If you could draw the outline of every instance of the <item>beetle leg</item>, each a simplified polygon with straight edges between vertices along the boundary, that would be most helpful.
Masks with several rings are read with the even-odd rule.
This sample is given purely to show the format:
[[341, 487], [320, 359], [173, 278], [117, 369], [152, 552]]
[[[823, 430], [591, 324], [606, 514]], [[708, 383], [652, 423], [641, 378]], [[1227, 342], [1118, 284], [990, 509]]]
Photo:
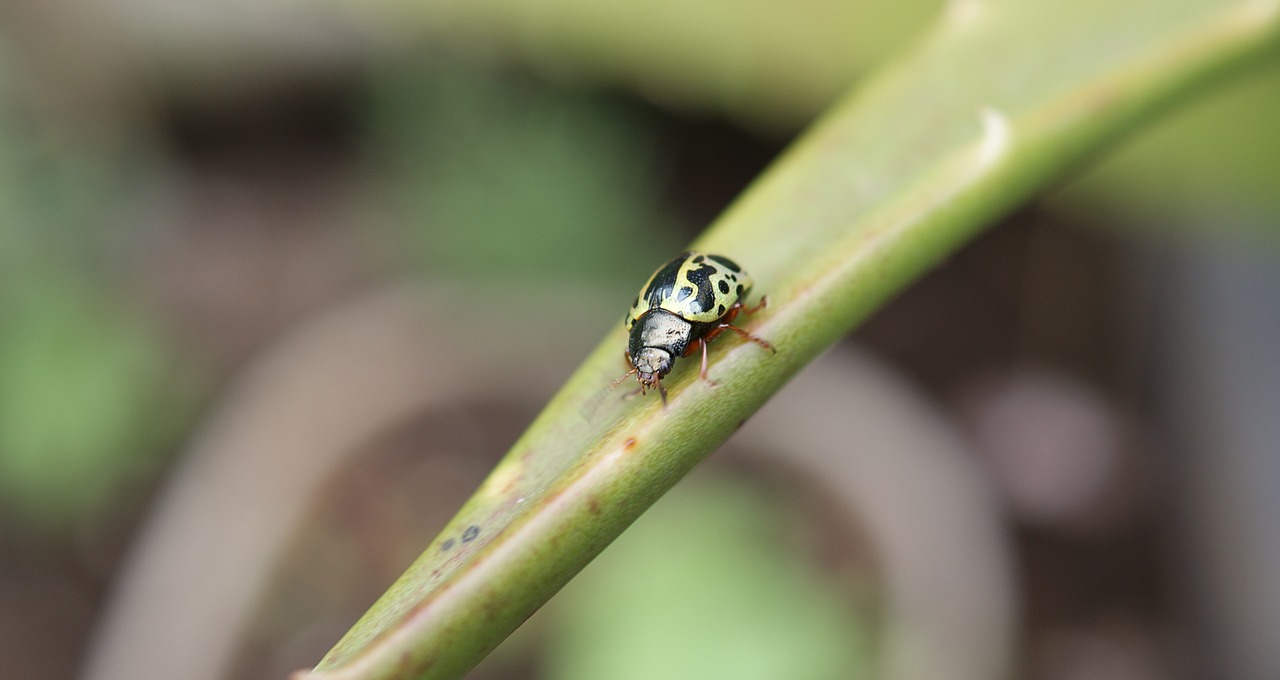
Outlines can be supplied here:
[[734, 304], [719, 320], [720, 323], [731, 323], [743, 309], [743, 303], [740, 301]]
[[701, 350], [700, 378], [713, 387], [719, 386], [716, 382], [709, 379], [708, 374], [708, 354], [707, 343], [716, 334], [714, 330], [706, 336], [692, 340], [681, 357], [688, 357]]
[[708, 340], [726, 329], [730, 330], [738, 334], [747, 340], [754, 342], [772, 353], [776, 354], [776, 350], [771, 343], [740, 328], [727, 323], [721, 323], [718, 327], [709, 333], [704, 339]]
[[766, 295], [761, 297], [760, 301], [754, 307], [742, 309], [746, 314], [750, 315], [755, 313], [761, 309], [768, 307], [768, 296]]
[[721, 322], [721, 324], [707, 333], [701, 339], [703, 343], [708, 343], [713, 339], [723, 332], [724, 328], [731, 327], [729, 323], [725, 322]]
[[701, 348], [702, 352], [700, 374], [701, 379], [713, 388], [718, 387], [718, 384], [714, 381], [710, 380], [708, 376], [707, 355], [708, 351], [707, 346], [708, 343], [704, 340], [700, 340]]

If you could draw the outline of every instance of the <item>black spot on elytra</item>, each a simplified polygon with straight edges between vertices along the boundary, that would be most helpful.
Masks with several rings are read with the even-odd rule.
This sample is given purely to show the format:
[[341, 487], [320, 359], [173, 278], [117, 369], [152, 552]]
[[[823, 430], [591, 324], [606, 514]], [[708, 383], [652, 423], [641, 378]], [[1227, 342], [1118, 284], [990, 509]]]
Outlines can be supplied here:
[[456, 544], [454, 539], [451, 538], [444, 541], [441, 546], [441, 551], [446, 552], [452, 549]]
[[690, 305], [690, 311], [696, 314], [713, 308], [715, 304], [715, 296], [711, 276], [718, 270], [713, 266], [706, 263], [697, 268], [688, 270], [686, 274], [686, 279], [697, 287], [696, 303]]
[[698, 255], [691, 261], [695, 264], [699, 264], [703, 262], [704, 262], [705, 258], [703, 255]]
[[717, 315], [719, 316], [723, 316], [725, 312], [726, 307], [722, 304], [718, 306]]
[[718, 284], [719, 291], [723, 294], [728, 294], [730, 290], [729, 283], [725, 280], [721, 279]]
[[677, 283], [677, 277], [681, 266], [685, 260], [685, 256], [681, 255], [665, 264], [655, 275], [644, 292], [643, 297], [648, 303], [650, 309], [659, 307], [662, 301], [670, 296]]
[[677, 294], [676, 299], [677, 302], [682, 302], [688, 298], [694, 293], [693, 289], [689, 287], [685, 286], [680, 288]]
[[462, 541], [465, 543], [473, 541], [478, 537], [480, 530], [478, 526], [473, 525], [467, 528], [462, 535]]
[[736, 263], [729, 259], [718, 255], [709, 255], [708, 257], [712, 260], [724, 266], [733, 272], [741, 272], [741, 268]]
[[736, 292], [737, 290], [737, 295], [741, 296], [742, 295], [744, 291], [744, 287], [742, 284], [738, 284], [737, 287]]

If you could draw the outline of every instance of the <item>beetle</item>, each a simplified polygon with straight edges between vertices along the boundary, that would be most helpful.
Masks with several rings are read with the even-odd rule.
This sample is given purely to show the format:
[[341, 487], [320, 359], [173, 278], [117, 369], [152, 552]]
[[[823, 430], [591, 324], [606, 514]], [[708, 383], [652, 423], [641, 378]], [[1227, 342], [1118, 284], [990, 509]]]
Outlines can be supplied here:
[[725, 256], [688, 250], [660, 267], [645, 284], [623, 320], [630, 337], [624, 355], [629, 371], [612, 383], [615, 387], [633, 374], [638, 378], [640, 394], [651, 388], [658, 389], [665, 407], [668, 393], [660, 380], [671, 371], [676, 358], [689, 356], [702, 350], [700, 378], [714, 386], [707, 373], [707, 344], [725, 330], [730, 330], [776, 354], [773, 344], [731, 324], [739, 313], [751, 314], [768, 305], [766, 296], [754, 307], [744, 307], [744, 299], [753, 286], [752, 278], [736, 263]]

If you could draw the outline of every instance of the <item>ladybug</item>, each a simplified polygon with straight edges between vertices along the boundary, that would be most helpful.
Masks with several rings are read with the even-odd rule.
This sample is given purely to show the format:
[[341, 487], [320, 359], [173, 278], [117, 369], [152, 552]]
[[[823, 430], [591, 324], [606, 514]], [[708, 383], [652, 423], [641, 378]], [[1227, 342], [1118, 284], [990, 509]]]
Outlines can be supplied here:
[[644, 286], [623, 322], [629, 333], [629, 343], [624, 355], [630, 371], [613, 382], [615, 387], [634, 373], [640, 385], [638, 391], [643, 394], [649, 387], [658, 389], [665, 407], [668, 393], [660, 380], [671, 371], [675, 358], [689, 356], [701, 349], [702, 355], [700, 377], [714, 386], [707, 376], [707, 344], [725, 330], [730, 330], [772, 352], [777, 352], [769, 342], [731, 324], [740, 311], [750, 314], [767, 305], [767, 297], [751, 308], [744, 307], [743, 300], [752, 287], [752, 278], [737, 264], [725, 256], [693, 251], [681, 254], [658, 269]]

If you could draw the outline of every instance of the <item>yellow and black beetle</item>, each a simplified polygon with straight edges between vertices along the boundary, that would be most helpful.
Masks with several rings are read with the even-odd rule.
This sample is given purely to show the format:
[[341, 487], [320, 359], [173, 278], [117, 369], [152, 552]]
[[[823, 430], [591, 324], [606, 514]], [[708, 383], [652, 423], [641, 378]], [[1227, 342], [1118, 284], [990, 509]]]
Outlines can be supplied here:
[[731, 324], [740, 312], [753, 313], [768, 304], [765, 297], [753, 308], [745, 308], [743, 300], [752, 287], [752, 279], [738, 264], [723, 256], [693, 251], [683, 253], [659, 268], [646, 283], [624, 320], [630, 338], [624, 355], [630, 370], [614, 382], [615, 386], [633, 374], [637, 376], [642, 394], [648, 388], [657, 388], [665, 406], [668, 395], [660, 380], [670, 372], [676, 358], [688, 356], [702, 349], [700, 378], [713, 384], [707, 376], [707, 344], [724, 330], [730, 330], [770, 351], [775, 351], [771, 343]]

